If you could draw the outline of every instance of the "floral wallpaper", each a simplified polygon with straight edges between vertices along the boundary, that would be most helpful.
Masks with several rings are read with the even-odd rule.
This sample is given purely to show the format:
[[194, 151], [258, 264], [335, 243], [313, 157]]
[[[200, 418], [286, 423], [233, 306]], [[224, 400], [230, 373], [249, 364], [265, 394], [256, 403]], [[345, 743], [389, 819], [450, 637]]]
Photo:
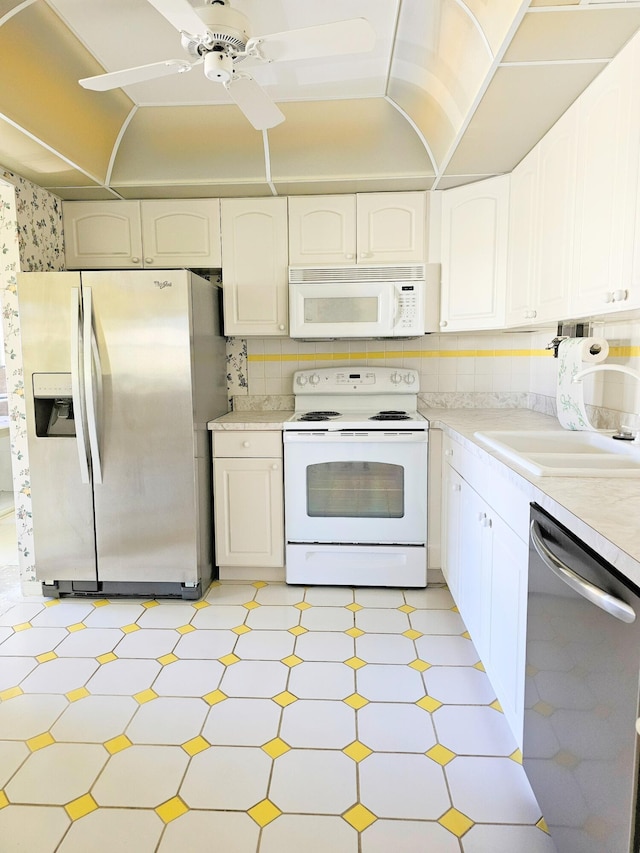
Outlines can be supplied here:
[[231, 405], [234, 396], [248, 395], [247, 343], [246, 339], [234, 337], [229, 337], [226, 341], [227, 385], [228, 397]]
[[26, 432], [26, 418], [17, 290], [17, 273], [21, 271], [62, 270], [64, 262], [61, 201], [55, 196], [12, 173], [0, 170], [0, 286], [2, 297], [2, 313], [5, 347], [11, 445], [21, 579], [23, 583], [36, 580], [33, 552], [33, 534], [29, 469]]

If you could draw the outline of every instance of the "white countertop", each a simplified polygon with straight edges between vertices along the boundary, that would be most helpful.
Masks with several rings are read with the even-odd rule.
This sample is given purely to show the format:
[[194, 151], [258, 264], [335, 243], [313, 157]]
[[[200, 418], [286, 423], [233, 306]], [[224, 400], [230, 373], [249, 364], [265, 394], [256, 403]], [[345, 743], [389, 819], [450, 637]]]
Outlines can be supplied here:
[[215, 420], [208, 423], [208, 429], [212, 431], [225, 430], [233, 431], [246, 430], [275, 430], [282, 429], [284, 422], [289, 420], [294, 414], [292, 410], [271, 410], [251, 411], [247, 410], [228, 413]]
[[500, 473], [510, 472], [509, 479], [525, 493], [529, 501], [535, 501], [594, 550], [619, 569], [621, 573], [640, 586], [640, 478], [618, 478], [557, 476], [535, 476], [472, 437], [475, 432], [495, 429], [562, 430], [554, 417], [523, 409], [506, 410], [490, 409], [422, 409], [422, 413], [428, 418], [432, 427], [439, 428], [464, 444], [469, 451], [482, 456], [484, 461], [499, 467]]
[[[562, 430], [555, 417], [523, 409], [439, 409], [420, 407], [420, 411], [429, 421], [432, 428], [439, 428], [466, 446], [469, 451], [479, 456], [503, 475], [507, 472], [510, 480], [525, 493], [527, 500], [535, 501], [598, 553], [619, 569], [621, 573], [640, 586], [640, 478], [541, 477], [531, 474], [472, 437], [475, 432], [499, 429]], [[210, 430], [278, 430], [294, 413], [287, 410], [267, 411], [234, 411], [207, 424]]]

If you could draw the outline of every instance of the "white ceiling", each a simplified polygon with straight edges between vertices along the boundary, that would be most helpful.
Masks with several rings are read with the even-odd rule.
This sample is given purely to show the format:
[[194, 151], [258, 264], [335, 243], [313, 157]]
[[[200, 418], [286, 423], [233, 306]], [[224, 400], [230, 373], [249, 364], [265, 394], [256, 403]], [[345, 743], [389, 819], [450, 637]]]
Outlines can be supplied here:
[[254, 36], [366, 16], [375, 30], [376, 42], [372, 53], [253, 66], [250, 73], [279, 105], [287, 120], [270, 131], [255, 131], [219, 84], [206, 80], [199, 66], [186, 73], [107, 92], [86, 91], [76, 83], [79, 78], [163, 60], [187, 58], [175, 29], [145, 0], [0, 0], [0, 164], [65, 198], [262, 195], [446, 187], [511, 170], [640, 27], [640, 2], [590, 2], [583, 0], [401, 0], [231, 0], [232, 6], [248, 16]]

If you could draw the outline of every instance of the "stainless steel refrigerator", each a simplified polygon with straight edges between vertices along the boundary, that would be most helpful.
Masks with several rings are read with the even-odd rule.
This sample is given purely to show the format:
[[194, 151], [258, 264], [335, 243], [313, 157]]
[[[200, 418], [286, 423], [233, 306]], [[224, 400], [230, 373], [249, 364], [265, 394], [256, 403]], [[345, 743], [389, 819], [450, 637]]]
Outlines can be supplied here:
[[21, 273], [18, 288], [23, 357], [36, 573], [46, 595], [165, 595], [194, 599], [201, 595], [212, 574], [211, 466], [207, 422], [227, 412], [225, 340], [221, 333], [218, 286], [186, 270], [116, 271]]

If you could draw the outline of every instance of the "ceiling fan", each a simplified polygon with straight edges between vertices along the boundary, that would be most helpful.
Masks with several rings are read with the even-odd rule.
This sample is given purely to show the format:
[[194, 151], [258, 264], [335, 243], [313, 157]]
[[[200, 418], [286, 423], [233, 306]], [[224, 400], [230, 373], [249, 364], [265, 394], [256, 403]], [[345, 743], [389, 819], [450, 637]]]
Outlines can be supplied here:
[[103, 91], [157, 78], [187, 72], [201, 63], [207, 79], [222, 83], [231, 98], [255, 128], [261, 130], [273, 127], [285, 120], [285, 116], [261, 86], [243, 70], [238, 71], [236, 67], [245, 62], [249, 65], [366, 52], [372, 49], [375, 41], [374, 29], [366, 19], [358, 18], [261, 36], [251, 36], [249, 20], [244, 14], [230, 7], [228, 0], [212, 0], [206, 6], [194, 7], [186, 0], [147, 0], [180, 34], [182, 47], [192, 59], [172, 59], [90, 77], [78, 81], [84, 88]]

